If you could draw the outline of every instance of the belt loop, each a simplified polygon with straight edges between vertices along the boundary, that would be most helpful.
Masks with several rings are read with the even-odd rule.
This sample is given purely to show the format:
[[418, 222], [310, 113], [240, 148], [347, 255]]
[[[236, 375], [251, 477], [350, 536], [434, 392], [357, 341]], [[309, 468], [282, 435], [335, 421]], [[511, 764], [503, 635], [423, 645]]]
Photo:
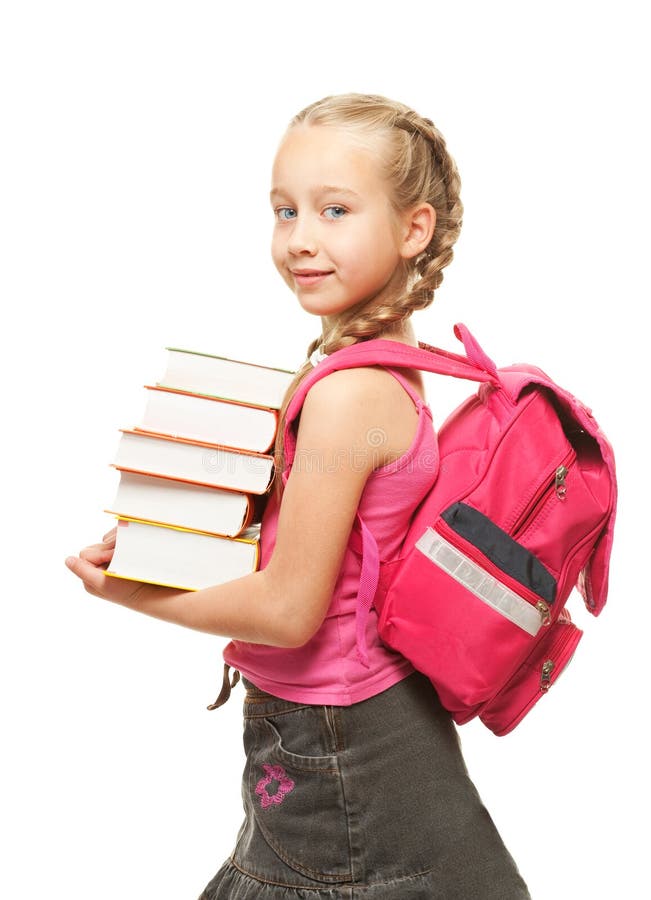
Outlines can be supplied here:
[[223, 681], [220, 693], [216, 700], [211, 704], [207, 706], [207, 710], [214, 710], [226, 703], [230, 697], [232, 687], [236, 685], [240, 679], [240, 672], [234, 668], [233, 673], [232, 680], [229, 682], [229, 675], [230, 665], [225, 662], [224, 667]]

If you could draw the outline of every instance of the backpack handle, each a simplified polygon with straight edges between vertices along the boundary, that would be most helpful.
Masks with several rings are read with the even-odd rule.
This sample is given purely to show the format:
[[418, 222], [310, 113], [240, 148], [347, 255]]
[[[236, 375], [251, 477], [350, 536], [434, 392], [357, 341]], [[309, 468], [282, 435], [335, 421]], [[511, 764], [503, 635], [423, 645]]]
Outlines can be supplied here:
[[463, 343], [466, 354], [471, 363], [483, 370], [490, 373], [496, 378], [498, 377], [497, 369], [496, 365], [493, 361], [482, 349], [467, 327], [461, 323], [457, 323], [454, 327], [454, 334]]

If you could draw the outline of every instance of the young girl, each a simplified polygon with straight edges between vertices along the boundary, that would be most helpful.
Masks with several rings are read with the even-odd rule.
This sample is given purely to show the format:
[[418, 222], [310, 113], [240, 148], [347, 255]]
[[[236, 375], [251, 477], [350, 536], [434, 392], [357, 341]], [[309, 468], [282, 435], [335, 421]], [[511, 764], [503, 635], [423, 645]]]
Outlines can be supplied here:
[[355, 605], [361, 561], [350, 542], [358, 507], [377, 541], [381, 560], [394, 558], [412, 512], [431, 484], [436, 438], [419, 371], [376, 366], [335, 371], [310, 388], [300, 416], [293, 467], [283, 480], [283, 418], [296, 384], [325, 356], [356, 342], [382, 338], [417, 346], [409, 316], [429, 305], [451, 259], [463, 216], [458, 171], [436, 126], [404, 105], [376, 95], [349, 94], [324, 98], [296, 115], [283, 137], [273, 165], [271, 197], [275, 220], [271, 254], [278, 270], [304, 309], [320, 318], [320, 329], [283, 402], [276, 448], [276, 482], [263, 516], [260, 570], [241, 578], [192, 593], [110, 578], [103, 573], [114, 551], [115, 532], [66, 562], [91, 593], [167, 621], [234, 639], [225, 648], [224, 688], [214, 707], [228, 699], [230, 667], [243, 675], [246, 766], [243, 781], [245, 816], [232, 854], [202, 893], [202, 900], [270, 900], [274, 898], [397, 900], [514, 900], [530, 894], [467, 774], [455, 729], [428, 679], [379, 641], [373, 610], [368, 620], [368, 667], [355, 654]]

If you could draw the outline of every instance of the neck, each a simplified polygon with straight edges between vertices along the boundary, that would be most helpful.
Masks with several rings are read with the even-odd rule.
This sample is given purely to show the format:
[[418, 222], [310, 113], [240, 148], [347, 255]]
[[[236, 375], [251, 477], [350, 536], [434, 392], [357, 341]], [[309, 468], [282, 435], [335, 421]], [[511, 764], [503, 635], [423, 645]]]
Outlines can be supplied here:
[[393, 340], [408, 344], [412, 346], [417, 346], [418, 342], [414, 333], [413, 326], [409, 318], [405, 321], [399, 322], [397, 327], [394, 325], [386, 329], [381, 333], [376, 336], [379, 338]]
[[[413, 346], [418, 346], [418, 341], [415, 335], [412, 323], [410, 318], [397, 323], [393, 323], [373, 337], [380, 339], [384, 339], [398, 341]], [[326, 319], [322, 317], [322, 334], [326, 340], [329, 332], [328, 324]]]

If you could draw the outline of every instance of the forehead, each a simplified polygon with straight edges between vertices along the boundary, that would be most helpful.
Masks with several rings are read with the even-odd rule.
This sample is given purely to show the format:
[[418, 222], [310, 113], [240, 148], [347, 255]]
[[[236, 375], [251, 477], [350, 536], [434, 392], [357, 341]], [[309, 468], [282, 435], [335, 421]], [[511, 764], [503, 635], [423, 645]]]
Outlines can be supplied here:
[[366, 142], [346, 129], [333, 126], [309, 126], [299, 125], [291, 129], [280, 144], [272, 167], [272, 191], [309, 189], [311, 185], [335, 185], [362, 194], [385, 189], [386, 185], [381, 175], [377, 151], [374, 152], [372, 142]]

